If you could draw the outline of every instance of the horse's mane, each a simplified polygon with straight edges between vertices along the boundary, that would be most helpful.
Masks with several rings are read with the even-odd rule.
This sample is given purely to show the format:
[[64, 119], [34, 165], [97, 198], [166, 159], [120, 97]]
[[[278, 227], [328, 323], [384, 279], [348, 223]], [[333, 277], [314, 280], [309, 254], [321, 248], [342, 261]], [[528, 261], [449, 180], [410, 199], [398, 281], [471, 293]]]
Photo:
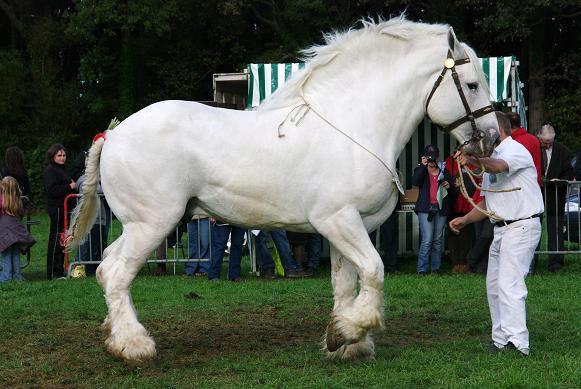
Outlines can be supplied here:
[[259, 106], [258, 110], [269, 110], [289, 106], [295, 103], [305, 82], [315, 73], [326, 66], [336, 57], [349, 51], [357, 45], [361, 46], [362, 41], [386, 35], [398, 40], [411, 41], [417, 39], [425, 40], [428, 36], [441, 37], [447, 34], [449, 26], [442, 24], [432, 24], [418, 23], [407, 20], [404, 14], [386, 21], [379, 18], [378, 22], [371, 18], [359, 20], [363, 27], [358, 29], [351, 28], [345, 31], [334, 31], [323, 35], [324, 44], [312, 46], [301, 50], [302, 60], [306, 63], [306, 67], [295, 75], [283, 86], [276, 91], [272, 96]]

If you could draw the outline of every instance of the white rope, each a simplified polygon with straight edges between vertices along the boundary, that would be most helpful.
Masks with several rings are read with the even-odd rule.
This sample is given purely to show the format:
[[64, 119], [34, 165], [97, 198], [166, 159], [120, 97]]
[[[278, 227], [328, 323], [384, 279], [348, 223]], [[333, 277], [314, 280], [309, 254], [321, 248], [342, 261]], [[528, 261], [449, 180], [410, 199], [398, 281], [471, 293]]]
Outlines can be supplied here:
[[300, 89], [300, 98], [304, 101], [302, 103], [292, 109], [282, 122], [278, 126], [278, 137], [281, 138], [285, 136], [281, 131], [282, 126], [285, 124], [290, 116], [290, 121], [296, 126], [298, 126], [306, 114], [311, 111], [317, 116], [331, 127], [340, 133], [370, 154], [382, 164], [392, 176], [392, 181], [395, 183], [398, 190], [401, 194], [405, 194], [405, 192], [397, 174], [390, 168], [386, 162], [373, 151], [339, 128], [332, 123], [312, 107], [305, 97], [303, 91], [304, 85], [308, 79], [305, 79]]
[[[484, 214], [496, 222], [505, 220], [504, 218], [496, 214], [495, 212], [486, 210], [479, 207], [468, 194], [464, 181], [462, 171], [462, 167], [458, 159], [456, 159], [458, 170], [458, 178], [456, 182], [456, 185], [460, 192], [467, 201], [475, 208], [480, 212]], [[475, 187], [481, 191], [494, 192], [509, 192], [518, 190], [522, 189], [519, 187], [508, 189], [500, 189], [496, 190], [492, 189], [484, 189], [476, 183], [473, 176], [480, 177], [485, 173], [485, 169], [483, 165], [480, 164], [481, 168], [481, 173], [477, 174], [472, 171], [466, 167], [465, 171], [466, 171], [470, 179]]]

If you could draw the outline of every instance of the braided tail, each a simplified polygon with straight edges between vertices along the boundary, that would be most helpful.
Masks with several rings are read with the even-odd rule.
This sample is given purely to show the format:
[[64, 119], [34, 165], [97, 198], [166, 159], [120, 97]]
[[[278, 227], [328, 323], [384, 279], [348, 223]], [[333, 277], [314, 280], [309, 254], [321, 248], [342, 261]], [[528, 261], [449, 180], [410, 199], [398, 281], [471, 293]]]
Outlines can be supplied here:
[[100, 200], [97, 194], [97, 189], [100, 178], [100, 174], [99, 169], [101, 153], [105, 140], [102, 136], [95, 141], [89, 150], [88, 155], [85, 172], [85, 180], [82, 187], [82, 195], [79, 202], [73, 211], [71, 220], [71, 224], [67, 232], [66, 247], [69, 252], [74, 251], [77, 247], [83, 243], [87, 235], [95, 222], [100, 204]]

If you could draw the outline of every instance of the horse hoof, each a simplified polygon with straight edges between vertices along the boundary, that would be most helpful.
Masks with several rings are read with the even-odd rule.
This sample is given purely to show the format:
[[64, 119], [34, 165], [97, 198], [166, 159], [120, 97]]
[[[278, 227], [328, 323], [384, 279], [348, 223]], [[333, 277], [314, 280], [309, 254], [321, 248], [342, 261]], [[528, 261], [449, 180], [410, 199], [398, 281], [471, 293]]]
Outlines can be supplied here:
[[329, 352], [334, 352], [338, 350], [342, 346], [345, 344], [345, 339], [338, 329], [336, 325], [336, 321], [334, 318], [328, 325], [326, 331], [326, 347]]
[[150, 336], [138, 335], [130, 338], [127, 338], [122, 341], [115, 342], [110, 337], [106, 342], [108, 350], [112, 355], [122, 358], [126, 362], [132, 364], [141, 364], [155, 358], [156, 354], [155, 342]]
[[336, 351], [326, 350], [326, 357], [331, 360], [353, 361], [351, 362], [360, 361], [369, 361], [374, 360], [375, 353], [373, 341], [369, 333], [362, 341], [350, 344], [346, 344], [342, 346]]

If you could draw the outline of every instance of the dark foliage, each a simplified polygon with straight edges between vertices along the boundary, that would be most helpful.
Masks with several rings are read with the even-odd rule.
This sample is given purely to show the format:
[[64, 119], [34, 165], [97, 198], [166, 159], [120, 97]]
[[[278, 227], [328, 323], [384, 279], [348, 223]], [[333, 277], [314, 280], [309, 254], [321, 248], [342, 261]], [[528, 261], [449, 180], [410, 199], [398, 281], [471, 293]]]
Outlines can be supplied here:
[[360, 18], [370, 16], [388, 18], [405, 12], [411, 20], [452, 24], [459, 37], [472, 45], [481, 56], [516, 55], [521, 63], [521, 74], [529, 100], [529, 121], [535, 128], [548, 120], [557, 128], [559, 138], [576, 151], [581, 146], [578, 125], [581, 120], [581, 63], [580, 6], [577, 0], [492, 2], [484, 0], [336, 0], [200, 0], [196, 1], [182, 0], [0, 0], [0, 152], [12, 144], [24, 149], [37, 204], [41, 203], [40, 175], [43, 165], [42, 157], [50, 143], [61, 142], [69, 148], [71, 157], [88, 146], [93, 135], [102, 130], [114, 115], [122, 119], [150, 103], [165, 99], [212, 100], [212, 73], [239, 71], [249, 62], [285, 62], [297, 60], [301, 48], [321, 42], [322, 32], [354, 26]]

